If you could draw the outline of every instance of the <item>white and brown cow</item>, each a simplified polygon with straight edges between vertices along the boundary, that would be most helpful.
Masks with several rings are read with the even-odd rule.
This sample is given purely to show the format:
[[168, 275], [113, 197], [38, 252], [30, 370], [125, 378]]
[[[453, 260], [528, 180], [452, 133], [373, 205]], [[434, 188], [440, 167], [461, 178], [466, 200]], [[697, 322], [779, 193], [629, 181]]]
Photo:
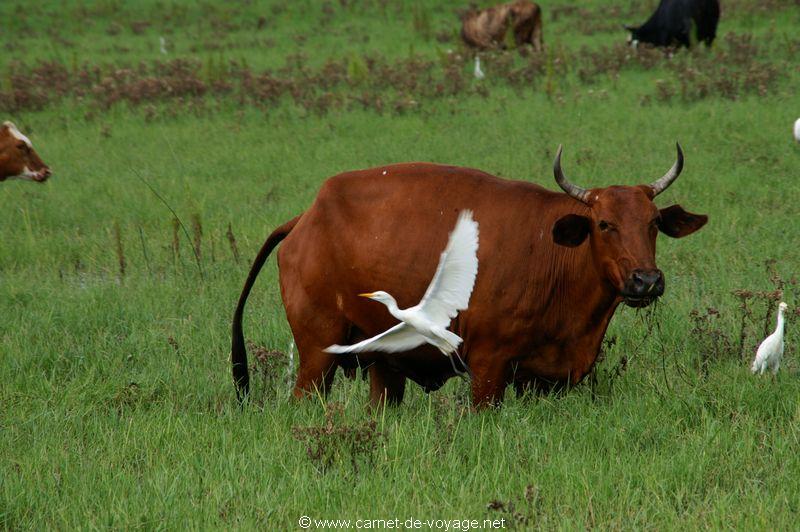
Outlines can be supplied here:
[[6, 121], [0, 127], [0, 182], [9, 179], [21, 179], [42, 182], [46, 181], [51, 174], [50, 168], [44, 163], [34, 149], [31, 142], [13, 123]]
[[505, 46], [506, 35], [510, 28], [513, 33], [515, 46], [531, 45], [537, 52], [543, 49], [541, 8], [535, 3], [529, 0], [517, 0], [480, 10], [471, 9], [462, 18], [462, 38], [467, 45], [479, 49], [486, 49]]

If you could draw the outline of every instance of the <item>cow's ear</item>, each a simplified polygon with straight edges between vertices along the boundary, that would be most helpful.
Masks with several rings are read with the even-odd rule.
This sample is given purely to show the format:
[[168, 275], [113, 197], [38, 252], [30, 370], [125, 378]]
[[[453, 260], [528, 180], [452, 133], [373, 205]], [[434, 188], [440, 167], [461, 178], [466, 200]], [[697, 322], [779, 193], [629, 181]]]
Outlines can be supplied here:
[[638, 29], [636, 26], [629, 25], [627, 24], [623, 24], [622, 27], [625, 28], [623, 29], [632, 33]]
[[587, 217], [574, 214], [569, 214], [557, 220], [553, 227], [552, 233], [555, 243], [561, 245], [569, 247], [575, 247], [581, 244], [589, 234], [591, 227], [591, 221]]
[[686, 211], [679, 205], [674, 205], [660, 210], [660, 217], [658, 221], [658, 227], [660, 231], [669, 236], [675, 238], [680, 238], [691, 234], [703, 227], [707, 222], [709, 218], [705, 215], [694, 214]]

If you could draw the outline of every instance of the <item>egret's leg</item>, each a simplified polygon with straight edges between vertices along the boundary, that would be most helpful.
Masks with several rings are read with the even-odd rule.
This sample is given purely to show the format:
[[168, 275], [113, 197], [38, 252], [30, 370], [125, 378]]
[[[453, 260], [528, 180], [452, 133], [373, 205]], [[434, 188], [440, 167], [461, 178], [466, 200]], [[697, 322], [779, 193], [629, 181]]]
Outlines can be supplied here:
[[[471, 380], [474, 376], [470, 368], [461, 357], [457, 351], [455, 351], [448, 357], [450, 360], [454, 371], [457, 375], [466, 380]], [[463, 370], [457, 369], [455, 364], [454, 359], [457, 359]]]
[[399, 373], [389, 368], [383, 362], [376, 362], [368, 368], [370, 384], [370, 402], [373, 407], [380, 407], [386, 404], [397, 405], [402, 402], [404, 394], [406, 381], [406, 377]]
[[[472, 380], [472, 375], [471, 371], [457, 351], [459, 345], [461, 344], [462, 340], [459, 336], [443, 328], [435, 328], [433, 331], [434, 335], [428, 338], [428, 342], [437, 347], [442, 354], [448, 358], [454, 373], [458, 376], [465, 380]], [[455, 361], [456, 357], [463, 369], [457, 368]]]
[[[455, 353], [452, 354], [454, 355], [449, 355], [445, 354], [446, 358], [447, 357], [451, 364], [451, 366], [455, 374], [460, 377], [464, 379], [466, 379], [464, 372], [457, 369], [455, 363], [455, 359], [454, 361], [455, 356], [459, 356]], [[460, 361], [460, 356], [459, 359]]]
[[[465, 380], [471, 380], [473, 376], [470, 369], [455, 349], [455, 348], [445, 342], [444, 344], [438, 343], [433, 343], [445, 357], [447, 357], [455, 374]], [[456, 367], [455, 361], [456, 357], [463, 368], [462, 371]]]

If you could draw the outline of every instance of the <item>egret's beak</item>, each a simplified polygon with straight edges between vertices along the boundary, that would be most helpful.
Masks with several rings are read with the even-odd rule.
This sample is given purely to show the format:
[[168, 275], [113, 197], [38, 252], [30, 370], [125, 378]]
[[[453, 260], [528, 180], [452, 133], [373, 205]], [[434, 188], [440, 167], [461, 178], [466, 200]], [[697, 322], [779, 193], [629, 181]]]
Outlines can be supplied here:
[[357, 295], [360, 297], [371, 298], [374, 296], [374, 293], [362, 293]]

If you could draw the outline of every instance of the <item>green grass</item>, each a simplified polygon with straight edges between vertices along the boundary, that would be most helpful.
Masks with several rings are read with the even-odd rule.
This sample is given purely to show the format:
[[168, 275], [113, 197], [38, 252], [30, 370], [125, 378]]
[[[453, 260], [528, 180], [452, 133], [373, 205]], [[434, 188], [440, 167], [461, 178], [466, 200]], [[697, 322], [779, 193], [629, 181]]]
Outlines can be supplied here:
[[[7, 181], [0, 190], [0, 529], [144, 528], [297, 528], [297, 519], [500, 519], [520, 528], [692, 528], [787, 529], [795, 527], [800, 506], [800, 419], [796, 319], [789, 320], [786, 368], [776, 381], [753, 377], [734, 348], [704, 363], [713, 347], [710, 338], [692, 334], [691, 310], [720, 309], [712, 328], [738, 340], [738, 304], [731, 289], [772, 289], [763, 261], [771, 257], [786, 281], [798, 274], [799, 147], [790, 140], [800, 98], [788, 43], [773, 59], [787, 72], [763, 95], [744, 93], [734, 100], [713, 95], [693, 102], [653, 97], [657, 81], [674, 76], [666, 60], [651, 69], [629, 68], [585, 86], [573, 74], [557, 78], [553, 96], [540, 83], [521, 91], [491, 77], [495, 56], [485, 57], [488, 95], [481, 95], [474, 80], [462, 94], [424, 101], [406, 113], [338, 107], [320, 116], [284, 99], [265, 111], [225, 98], [212, 98], [201, 113], [175, 101], [154, 102], [154, 118], [140, 106], [117, 104], [107, 111], [71, 97], [47, 107], [4, 116], [23, 125], [56, 176], [44, 186]], [[310, 441], [294, 436], [304, 427], [326, 427], [326, 404], [320, 400], [290, 401], [286, 363], [254, 378], [254, 404], [242, 411], [236, 404], [228, 363], [230, 317], [251, 260], [271, 229], [308, 207], [324, 178], [342, 171], [397, 161], [426, 160], [470, 166], [554, 188], [551, 166], [557, 144], [565, 144], [564, 169], [574, 181], [593, 186], [650, 182], [673, 164], [675, 139], [684, 145], [687, 164], [681, 179], [657, 201], [710, 215], [709, 226], [682, 241], [659, 237], [658, 265], [667, 274], [667, 293], [651, 315], [620, 307], [607, 335], [618, 338], [598, 367], [598, 387], [582, 385], [561, 395], [518, 401], [510, 392], [502, 410], [469, 412], [467, 385], [455, 380], [430, 396], [412, 384], [401, 407], [373, 413], [366, 408], [367, 384], [338, 376], [328, 404], [333, 436]], [[420, 2], [416, 12], [430, 16], [431, 33], [450, 29], [454, 38], [443, 43], [415, 31], [412, 5], [332, 2], [332, 19], [320, 28], [321, 6], [315, 2], [286, 2], [281, 9], [244, 3], [110, 2], [40, 2], [23, 10], [13, 1], [0, 4], [0, 79], [8, 78], [10, 61], [112, 64], [159, 60], [157, 37], [165, 33], [177, 57], [245, 59], [253, 69], [283, 66], [286, 54], [302, 51], [311, 65], [370, 51], [398, 60], [413, 52], [432, 59], [447, 47], [457, 49], [455, 3]], [[260, 277], [246, 314], [245, 335], [257, 344], [288, 352], [290, 340], [272, 259]], [[727, 7], [719, 34], [752, 32], [758, 39], [793, 34], [797, 10], [736, 11], [754, 5], [743, 0]], [[618, 42], [625, 34], [574, 32], [578, 16], [563, 15], [553, 24], [545, 14], [546, 46], [575, 53]], [[193, 219], [202, 225], [202, 279], [182, 231], [174, 254], [172, 214], [136, 175], [142, 176], [175, 209], [192, 234]], [[231, 20], [223, 51], [204, 46], [216, 38], [212, 20]], [[765, 306], [759, 303], [747, 343], [747, 359], [760, 335]], [[243, 259], [236, 263], [225, 235], [230, 224]], [[115, 226], [119, 228], [127, 271], [120, 275]], [[351, 444], [360, 429], [370, 450], [354, 453]], [[140, 36], [129, 29], [131, 19], [153, 22]], [[793, 310], [800, 300], [791, 284], [784, 295]], [[267, 30], [253, 31], [260, 12], [267, 12]], [[606, 3], [586, 2], [598, 17]], [[115, 37], [106, 33], [113, 22], [124, 27]], [[320, 444], [323, 460], [308, 456]]]

